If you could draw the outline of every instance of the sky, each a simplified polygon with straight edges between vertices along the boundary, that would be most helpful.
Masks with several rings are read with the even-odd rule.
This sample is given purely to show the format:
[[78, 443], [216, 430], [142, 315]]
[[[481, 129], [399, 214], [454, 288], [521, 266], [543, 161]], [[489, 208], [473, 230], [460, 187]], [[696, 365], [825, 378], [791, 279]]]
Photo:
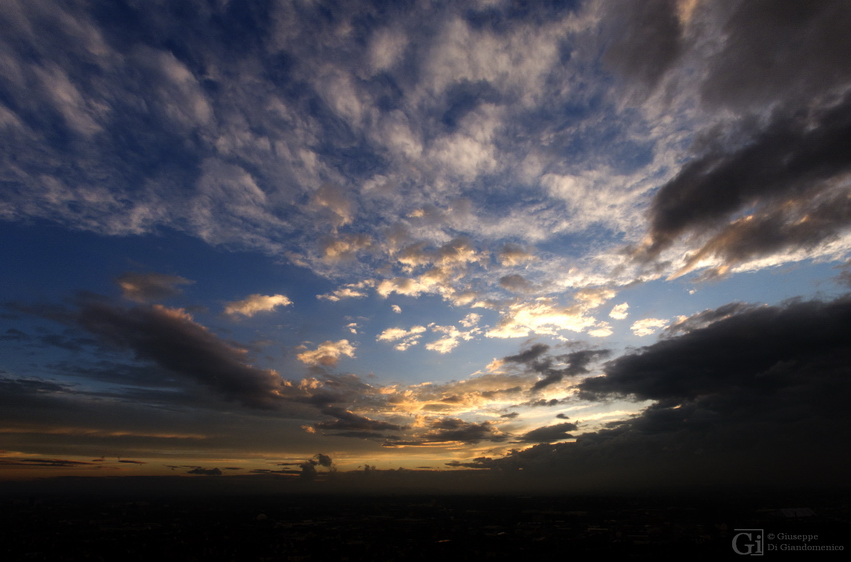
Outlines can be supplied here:
[[363, 470], [527, 474], [560, 484], [842, 484], [849, 471], [851, 319], [851, 4], [842, 0], [465, 1], [183, 0], [1, 0], [0, 53], [0, 480], [62, 476], [250, 475], [313, 476]]

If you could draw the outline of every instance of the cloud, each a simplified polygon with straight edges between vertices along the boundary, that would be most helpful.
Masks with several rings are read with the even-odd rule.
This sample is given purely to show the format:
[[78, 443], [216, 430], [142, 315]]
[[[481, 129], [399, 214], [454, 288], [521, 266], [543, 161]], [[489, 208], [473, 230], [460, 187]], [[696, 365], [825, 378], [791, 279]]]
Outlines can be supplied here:
[[370, 280], [365, 280], [357, 283], [347, 284], [340, 287], [331, 293], [321, 295], [317, 295], [317, 299], [323, 299], [335, 302], [351, 298], [362, 298], [368, 296], [364, 289], [372, 287], [374, 283]]
[[648, 89], [652, 89], [683, 52], [685, 47], [679, 14], [677, 0], [625, 1], [611, 11], [607, 20], [612, 39], [603, 56], [603, 60], [609, 67], [627, 78], [633, 83], [643, 84]]
[[393, 304], [395, 305], [391, 305], [391, 309], [394, 313], [401, 314], [402, 312], [402, 310], [400, 306]]
[[225, 306], [225, 313], [229, 315], [241, 315], [249, 317], [253, 316], [259, 312], [271, 311], [280, 306], [288, 306], [292, 304], [292, 301], [284, 295], [268, 295], [253, 294], [242, 300], [228, 303]]
[[149, 273], [128, 272], [121, 275], [114, 280], [122, 290], [122, 296], [126, 299], [141, 303], [166, 299], [178, 295], [183, 292], [176, 286], [195, 283], [182, 277], [163, 274], [153, 272]]
[[221, 476], [222, 472], [220, 469], [216, 468], [209, 469], [205, 469], [201, 467], [197, 467], [187, 472], [187, 474], [199, 475], [212, 476]]
[[520, 245], [512, 243], [504, 245], [497, 253], [497, 258], [503, 266], [517, 266], [527, 263], [536, 259], [536, 257], [527, 249]]
[[328, 406], [321, 409], [321, 413], [338, 418], [334, 421], [322, 422], [314, 423], [312, 427], [318, 430], [357, 430], [372, 431], [395, 430], [401, 430], [403, 427], [386, 422], [374, 420], [368, 418], [354, 413], [346, 409], [334, 406]]
[[425, 345], [426, 349], [443, 354], [448, 353], [457, 347], [461, 340], [469, 341], [473, 339], [481, 330], [474, 328], [468, 331], [463, 331], [453, 326], [430, 325], [431, 332], [443, 333], [444, 337]]
[[847, 86], [851, 75], [851, 64], [839, 54], [851, 47], [851, 40], [845, 32], [845, 25], [851, 18], [851, 7], [841, 0], [830, 0], [802, 5], [791, 2], [780, 4], [767, 0], [757, 0], [750, 2], [740, 2], [729, 14], [724, 24], [725, 40], [721, 49], [709, 60], [708, 73], [701, 89], [701, 100], [711, 107], [726, 107], [741, 111], [775, 101], [794, 105], [811, 102], [824, 94]]
[[507, 310], [502, 314], [497, 325], [486, 333], [486, 337], [497, 338], [527, 337], [531, 334], [552, 335], [558, 335], [560, 331], [565, 330], [576, 332], [582, 332], [594, 327], [598, 323], [595, 319], [585, 315], [587, 307], [582, 304], [577, 304], [570, 306], [559, 306], [553, 299], [546, 297], [540, 297], [530, 302], [521, 302], [509, 305]]
[[343, 234], [332, 237], [330, 236], [323, 237], [320, 241], [320, 251], [323, 259], [334, 262], [335, 261], [353, 260], [360, 251], [370, 248], [373, 242], [370, 236], [363, 234]]
[[504, 357], [503, 361], [515, 363], [528, 364], [533, 362], [546, 353], [550, 349], [549, 345], [537, 343], [532, 346], [527, 350], [517, 355]]
[[596, 359], [605, 357], [611, 353], [607, 350], [581, 350], [564, 355], [556, 356], [554, 359], [562, 364], [567, 364], [561, 368], [556, 368], [556, 363], [549, 359], [544, 361], [535, 363], [533, 366], [534, 370], [544, 375], [544, 377], [536, 382], [532, 387], [532, 391], [537, 391], [557, 383], [561, 381], [564, 377], [571, 377], [589, 373], [587, 367]]
[[[851, 161], [841, 149], [851, 134], [851, 97], [832, 107], [809, 115], [779, 116], [766, 128], [736, 150], [713, 149], [685, 166], [676, 177], [662, 187], [654, 198], [651, 210], [651, 252], [658, 251], [686, 232], [693, 231], [699, 234], [716, 231], [715, 235], [688, 263], [693, 264], [708, 255], [717, 255], [732, 263], [789, 248], [810, 247], [845, 229], [847, 208], [843, 195], [848, 186], [842, 179], [851, 169]], [[747, 216], [738, 218], [735, 213], [751, 208]]]
[[168, 308], [159, 305], [125, 308], [101, 299], [89, 298], [79, 301], [77, 311], [45, 311], [44, 315], [78, 326], [95, 335], [102, 341], [118, 348], [130, 350], [141, 360], [151, 361], [173, 373], [207, 387], [228, 399], [238, 401], [247, 406], [258, 408], [276, 408], [288, 391], [283, 379], [274, 371], [256, 368], [247, 363], [247, 351], [222, 340], [197, 323], [184, 310]]
[[472, 328], [476, 326], [482, 317], [480, 314], [474, 313], [470, 313], [461, 320], [459, 322], [462, 326], [466, 328]]
[[628, 303], [624, 303], [614, 306], [608, 315], [615, 320], [621, 320], [626, 319], [628, 315], [627, 311], [629, 307]]
[[641, 337], [651, 335], [659, 329], [668, 326], [668, 320], [653, 318], [647, 318], [645, 319], [639, 320], [633, 323], [630, 328], [635, 335]]
[[500, 286], [512, 292], [521, 293], [530, 292], [532, 288], [528, 280], [518, 274], [512, 274], [500, 278], [499, 282]]
[[573, 438], [568, 432], [577, 429], [577, 425], [570, 422], [566, 422], [548, 426], [542, 427], [529, 431], [519, 438], [522, 442], [539, 443], [550, 443], [557, 441]]
[[314, 350], [310, 350], [297, 354], [297, 358], [305, 364], [310, 365], [337, 366], [341, 356], [346, 356], [354, 359], [355, 348], [348, 340], [344, 339], [335, 342], [331, 341], [326, 341], [322, 343]]
[[[605, 364], [605, 375], [583, 379], [579, 384], [580, 396], [594, 400], [609, 400], [619, 397], [655, 401], [637, 416], [609, 423], [605, 428], [577, 435], [575, 443], [542, 444], [495, 459], [481, 456], [471, 466], [494, 469], [508, 475], [521, 468], [545, 489], [565, 488], [565, 473], [577, 478], [570, 483], [583, 489], [623, 487], [719, 485], [734, 486], [770, 485], [797, 486], [816, 480], [833, 486], [844, 482], [848, 466], [843, 445], [851, 435], [851, 419], [844, 401], [851, 386], [846, 369], [851, 351], [851, 301], [846, 297], [831, 302], [805, 301], [747, 309], [681, 335], [626, 354]], [[628, 472], [612, 467], [630, 466]]]
[[846, 298], [826, 303], [817, 301], [801, 302], [779, 307], [746, 308], [737, 303], [740, 313], [730, 314], [729, 307], [716, 315], [725, 317], [704, 327], [697, 328], [681, 336], [660, 341], [636, 354], [626, 355], [607, 364], [605, 376], [586, 379], [579, 385], [582, 391], [597, 394], [609, 392], [630, 394], [640, 399], [692, 399], [698, 396], [737, 391], [757, 392], [780, 387], [802, 385], [808, 388], [816, 383], [798, 379], [821, 365], [826, 369], [817, 380], [828, 380], [839, 376], [835, 371], [838, 360], [845, 355], [845, 336], [840, 334], [847, 322], [851, 322], [851, 304]]
[[478, 261], [483, 258], [476, 250], [471, 241], [465, 237], [460, 237], [452, 240], [435, 249], [428, 249], [425, 243], [419, 243], [403, 248], [396, 256], [397, 261], [411, 270], [417, 267], [434, 264], [442, 266], [455, 266]]
[[[549, 355], [550, 346], [543, 344], [535, 344], [518, 355], [503, 357], [504, 362], [522, 364], [526, 370], [544, 376], [532, 385], [531, 390], [538, 391], [557, 383], [565, 378], [588, 373], [587, 367], [594, 361], [607, 356], [610, 352], [606, 350], [582, 350], [556, 356]], [[559, 402], [553, 400], [554, 404]]]
[[418, 343], [421, 336], [426, 330], [426, 326], [414, 326], [408, 330], [400, 328], [390, 328], [385, 330], [376, 337], [376, 341], [399, 342], [394, 347], [398, 350], [403, 351]]
[[430, 429], [423, 433], [414, 441], [403, 441], [387, 442], [385, 446], [421, 445], [439, 443], [452, 443], [457, 442], [469, 444], [473, 444], [483, 441], [500, 442], [506, 440], [507, 436], [503, 434], [490, 422], [486, 421], [478, 423], [470, 422], [457, 418], [450, 418], [446, 417], [433, 420], [428, 424]]
[[697, 329], [703, 328], [717, 321], [722, 320], [731, 316], [752, 310], [759, 307], [750, 304], [738, 302], [732, 302], [715, 309], [708, 309], [687, 317], [680, 317], [673, 323], [665, 328], [661, 337], [672, 337], [690, 332]]

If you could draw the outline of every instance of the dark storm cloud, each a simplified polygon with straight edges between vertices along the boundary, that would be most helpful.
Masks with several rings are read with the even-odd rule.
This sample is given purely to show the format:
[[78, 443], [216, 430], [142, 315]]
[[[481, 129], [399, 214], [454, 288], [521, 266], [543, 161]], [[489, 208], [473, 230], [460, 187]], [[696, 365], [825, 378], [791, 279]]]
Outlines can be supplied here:
[[814, 98], [846, 85], [851, 77], [851, 61], [845, 54], [851, 51], [851, 36], [847, 33], [851, 20], [851, 4], [843, 0], [824, 0], [816, 2], [803, 2], [796, 0], [747, 0], [738, 3], [721, 28], [725, 36], [723, 48], [710, 59], [709, 72], [702, 88], [702, 101], [712, 107], [725, 106], [736, 109], [757, 108], [776, 102], [807, 103]]
[[[717, 257], [725, 264], [709, 275], [724, 273], [729, 265], [785, 251], [812, 249], [846, 230], [851, 218], [846, 175], [851, 169], [851, 97], [844, 93], [851, 82], [851, 60], [843, 54], [851, 50], [851, 36], [846, 32], [851, 21], [851, 5], [841, 0], [818, 2], [758, 0], [732, 3], [698, 3], [690, 13], [690, 32], [695, 36], [684, 42], [677, 20], [685, 14], [676, 2], [637, 3], [623, 12], [624, 30], [607, 50], [606, 61], [619, 72], [651, 88], [667, 70], [695, 56], [708, 62], [699, 91], [704, 111], [731, 110], [739, 118], [699, 134], [693, 148], [696, 156], [656, 193], [650, 211], [652, 245], [639, 257], [653, 257], [682, 237], [695, 234], [698, 250], [690, 255], [684, 272], [705, 258]], [[713, 45], [711, 56], [699, 51]], [[648, 45], [657, 47], [655, 51], [639, 48]], [[698, 49], [686, 56], [684, 49]]]
[[505, 436], [498, 434], [492, 424], [489, 422], [474, 423], [455, 418], [444, 418], [432, 422], [431, 429], [423, 435], [423, 442], [447, 442], [458, 441], [466, 443], [477, 443], [484, 440], [497, 441], [505, 440]]
[[574, 437], [567, 432], [577, 430], [577, 424], [569, 422], [565, 422], [549, 426], [542, 427], [529, 431], [520, 437], [520, 442], [537, 443], [549, 443], [560, 440], [568, 439]]
[[503, 360], [508, 362], [524, 364], [528, 364], [533, 362], [549, 350], [549, 346], [545, 344], [535, 344], [527, 350], [516, 355], [504, 357]]
[[603, 58], [604, 62], [614, 71], [630, 79], [641, 83], [650, 88], [654, 87], [665, 73], [676, 61], [684, 49], [682, 31], [677, 13], [677, 0], [639, 0], [628, 2], [620, 2], [612, 5], [609, 34], [612, 38]]
[[565, 368], [552, 368], [548, 363], [545, 368], [538, 371], [545, 375], [543, 379], [538, 380], [532, 387], [532, 391], [537, 391], [559, 382], [565, 377], [571, 377], [588, 373], [588, 365], [594, 360], [608, 356], [610, 352], [607, 350], [583, 350], [563, 355], [557, 356], [555, 359], [568, 364]]
[[151, 272], [147, 273], [127, 272], [114, 279], [121, 289], [123, 298], [137, 302], [148, 302], [161, 300], [176, 296], [183, 292], [177, 286], [194, 283], [182, 277]]
[[[550, 486], [574, 477], [589, 485], [616, 486], [698, 484], [750, 485], [754, 484], [827, 485], [844, 483], [850, 467], [845, 445], [851, 436], [851, 420], [846, 403], [851, 387], [847, 366], [851, 363], [851, 297], [829, 302], [793, 302], [780, 306], [745, 309], [680, 336], [667, 339], [607, 363], [604, 376], [585, 379], [579, 387], [586, 398], [603, 399], [620, 396], [656, 401], [639, 415], [578, 436], [575, 443], [541, 444], [499, 459], [481, 458], [472, 463], [477, 467], [510, 472], [523, 467], [528, 475], [551, 476]], [[627, 473], [615, 467], [630, 466]]]
[[506, 440], [507, 436], [499, 432], [497, 428], [490, 422], [486, 421], [478, 423], [468, 422], [458, 418], [447, 418], [438, 419], [431, 422], [428, 430], [411, 440], [389, 439], [384, 443], [385, 447], [426, 445], [424, 444], [460, 442], [468, 444], [473, 444], [483, 441], [500, 442]]
[[341, 407], [333, 406], [328, 406], [321, 409], [321, 413], [338, 418], [334, 421], [320, 422], [313, 424], [314, 429], [327, 430], [360, 430], [371, 431], [394, 430], [402, 430], [401, 426], [371, 419], [356, 414]]
[[706, 395], [737, 393], [754, 393], [765, 396], [785, 388], [800, 386], [811, 391], [817, 382], [848, 385], [848, 377], [839, 368], [851, 355], [851, 297], [827, 303], [816, 301], [791, 303], [785, 306], [768, 306], [747, 310], [681, 336], [661, 341], [636, 353], [623, 356], [606, 364], [605, 375], [584, 379], [578, 387], [586, 396], [630, 395], [642, 400], [648, 399], [665, 401], [691, 399]]
[[206, 386], [228, 399], [238, 401], [248, 406], [258, 408], [273, 408], [278, 406], [286, 389], [282, 379], [272, 371], [252, 367], [246, 361], [246, 351], [215, 336], [204, 327], [194, 322], [189, 315], [178, 309], [169, 309], [158, 305], [125, 308], [102, 299], [85, 298], [80, 301], [78, 310], [47, 311], [46, 315], [67, 323], [72, 323], [99, 337], [102, 341], [118, 348], [133, 351], [138, 359], [151, 361], [173, 373]]
[[[738, 150], [730, 151], [718, 148], [687, 164], [678, 175], [659, 190], [651, 207], [651, 253], [661, 250], [681, 235], [691, 232], [701, 233], [721, 230], [703, 251], [737, 261], [783, 249], [811, 246], [847, 228], [850, 210], [847, 200], [847, 186], [834, 180], [851, 170], [851, 97], [846, 97], [836, 106], [813, 113], [780, 117]], [[734, 220], [735, 213], [754, 207], [753, 218]]]

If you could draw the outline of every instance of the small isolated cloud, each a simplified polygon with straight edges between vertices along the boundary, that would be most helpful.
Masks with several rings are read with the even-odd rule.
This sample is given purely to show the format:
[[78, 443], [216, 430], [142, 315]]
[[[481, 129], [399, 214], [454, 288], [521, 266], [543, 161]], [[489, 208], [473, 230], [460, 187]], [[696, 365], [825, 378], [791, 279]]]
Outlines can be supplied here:
[[376, 341], [398, 342], [394, 347], [398, 350], [403, 351], [418, 343], [422, 333], [426, 332], [426, 327], [418, 325], [408, 330], [400, 328], [389, 328], [377, 336]]
[[353, 322], [346, 325], [346, 328], [353, 334], [358, 334], [358, 324]]
[[668, 325], [668, 321], [663, 319], [653, 318], [646, 318], [633, 323], [631, 327], [632, 332], [637, 336], [642, 337], [650, 335], [654, 333], [658, 330], [664, 328]]
[[166, 299], [177, 295], [183, 292], [176, 286], [195, 283], [182, 277], [151, 272], [150, 273], [126, 272], [114, 280], [122, 290], [122, 297], [135, 302], [142, 303]]
[[305, 364], [313, 366], [317, 365], [330, 366], [336, 366], [341, 356], [346, 356], [354, 359], [355, 348], [348, 340], [344, 339], [335, 342], [329, 341], [322, 342], [315, 350], [308, 350], [298, 354], [297, 358]]
[[627, 302], [614, 306], [608, 315], [615, 320], [622, 320], [627, 318], [629, 306]]
[[288, 306], [292, 304], [292, 301], [284, 295], [267, 295], [253, 294], [243, 300], [227, 303], [225, 307], [225, 313], [229, 315], [241, 315], [250, 317], [259, 312], [271, 311], [279, 306]]
[[391, 310], [395, 313], [400, 314], [402, 313], [402, 310], [400, 306], [395, 304], [391, 306]]

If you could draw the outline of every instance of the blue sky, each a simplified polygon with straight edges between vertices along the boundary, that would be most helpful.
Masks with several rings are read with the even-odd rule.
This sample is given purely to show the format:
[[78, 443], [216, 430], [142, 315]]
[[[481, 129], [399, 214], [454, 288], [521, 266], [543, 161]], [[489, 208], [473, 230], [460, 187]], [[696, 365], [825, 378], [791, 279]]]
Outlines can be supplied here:
[[[268, 471], [328, 454], [342, 470], [377, 462], [380, 468], [421, 466], [486, 468], [531, 463], [544, 451], [594, 471], [578, 451], [622, 442], [625, 456], [649, 435], [646, 423], [664, 409], [698, 410], [734, 387], [701, 384], [675, 395], [628, 382], [654, 373], [629, 371], [643, 361], [698, 345], [708, 358], [725, 355], [723, 331], [777, 314], [776, 324], [822, 313], [840, 334], [848, 285], [851, 71], [846, 3], [657, 1], [651, 2], [315, 2], [289, 1], [75, 2], [9, 0], [0, 9], [0, 122], [2, 313], [3, 462], [7, 477], [35, 474], [162, 474], [179, 466]], [[745, 379], [786, 364], [798, 374], [759, 396], [762, 411], [783, 411], [779, 398], [814, 364], [837, 364], [846, 344], [791, 358], [780, 340], [758, 360], [735, 357]], [[699, 438], [723, 460], [736, 446], [718, 439], [742, 413], [715, 406]], [[674, 440], [682, 428], [670, 425], [658, 431]], [[838, 411], [828, 427], [850, 427]], [[815, 416], [821, 402], [800, 406]]]

